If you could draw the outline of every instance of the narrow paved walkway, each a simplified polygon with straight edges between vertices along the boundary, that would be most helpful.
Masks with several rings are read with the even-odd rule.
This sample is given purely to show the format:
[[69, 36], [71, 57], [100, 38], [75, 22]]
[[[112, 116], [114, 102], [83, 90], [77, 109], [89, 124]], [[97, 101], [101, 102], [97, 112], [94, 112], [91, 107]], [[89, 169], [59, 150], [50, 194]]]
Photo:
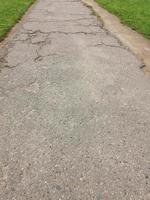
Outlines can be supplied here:
[[85, 6], [78, 0], [38, 0], [17, 33], [12, 36], [6, 47], [0, 49], [0, 64], [1, 68], [0, 79], [0, 200], [132, 200], [150, 200], [150, 184], [149, 180], [150, 168], [150, 78], [142, 73], [139, 68], [141, 64], [132, 53], [123, 47], [116, 39], [103, 29], [102, 25], [92, 13], [90, 9]]

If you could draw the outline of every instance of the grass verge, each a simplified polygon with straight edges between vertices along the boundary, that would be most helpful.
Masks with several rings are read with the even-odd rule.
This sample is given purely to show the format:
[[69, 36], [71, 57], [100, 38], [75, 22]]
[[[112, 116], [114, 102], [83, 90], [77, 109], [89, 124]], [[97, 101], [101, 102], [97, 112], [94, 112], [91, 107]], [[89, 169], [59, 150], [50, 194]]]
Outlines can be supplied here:
[[129, 26], [134, 30], [142, 34], [147, 38], [150, 39], [150, 0], [96, 0], [99, 4], [110, 12], [114, 14], [120, 18], [122, 23], [123, 23]]
[[0, 0], [0, 40], [3, 40], [6, 35], [14, 25], [14, 24], [18, 22], [21, 17], [25, 12], [28, 8], [35, 0]]

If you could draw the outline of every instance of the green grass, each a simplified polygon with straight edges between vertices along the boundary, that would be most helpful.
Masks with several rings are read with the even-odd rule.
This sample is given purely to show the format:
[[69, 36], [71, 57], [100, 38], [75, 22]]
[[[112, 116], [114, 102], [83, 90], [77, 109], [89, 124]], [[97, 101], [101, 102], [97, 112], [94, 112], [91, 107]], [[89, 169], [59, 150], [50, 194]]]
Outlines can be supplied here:
[[18, 21], [28, 8], [35, 0], [0, 0], [0, 40], [1, 40], [5, 37], [8, 32], [17, 21], [18, 23]]
[[138, 32], [143, 34], [145, 37], [150, 39], [150, 0], [96, 0], [101, 6], [105, 8], [112, 13], [116, 15], [120, 18], [122, 23], [126, 24]]

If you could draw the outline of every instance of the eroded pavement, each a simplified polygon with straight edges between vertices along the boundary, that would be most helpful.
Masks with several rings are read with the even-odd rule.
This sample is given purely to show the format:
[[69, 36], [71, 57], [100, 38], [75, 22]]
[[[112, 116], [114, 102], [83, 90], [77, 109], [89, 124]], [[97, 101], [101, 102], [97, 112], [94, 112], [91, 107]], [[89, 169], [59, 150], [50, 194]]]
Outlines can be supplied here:
[[117, 39], [103, 29], [102, 24], [92, 13], [92, 11], [77, 0], [61, 0], [57, 1], [47, 0], [39, 0], [29, 13], [19, 29], [11, 38], [5, 46], [0, 49], [0, 140], [0, 200], [7, 200], [114, 200], [150, 200], [150, 183], [149, 179], [150, 171], [150, 80], [140, 69], [141, 64], [130, 51], [122, 46]]

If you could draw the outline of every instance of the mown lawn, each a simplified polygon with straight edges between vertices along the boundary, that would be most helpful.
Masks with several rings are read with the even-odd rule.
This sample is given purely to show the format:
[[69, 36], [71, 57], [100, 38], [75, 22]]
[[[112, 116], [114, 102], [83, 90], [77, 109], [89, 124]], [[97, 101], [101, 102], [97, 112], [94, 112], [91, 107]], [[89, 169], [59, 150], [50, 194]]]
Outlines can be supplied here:
[[101, 6], [105, 8], [109, 11], [118, 16], [121, 20], [121, 21], [129, 26], [133, 29], [140, 33], [141, 33], [146, 37], [150, 39], [150, 0], [96, 0]]
[[2, 40], [15, 23], [18, 21], [25, 12], [27, 9], [35, 0], [0, 0], [0, 40]]

